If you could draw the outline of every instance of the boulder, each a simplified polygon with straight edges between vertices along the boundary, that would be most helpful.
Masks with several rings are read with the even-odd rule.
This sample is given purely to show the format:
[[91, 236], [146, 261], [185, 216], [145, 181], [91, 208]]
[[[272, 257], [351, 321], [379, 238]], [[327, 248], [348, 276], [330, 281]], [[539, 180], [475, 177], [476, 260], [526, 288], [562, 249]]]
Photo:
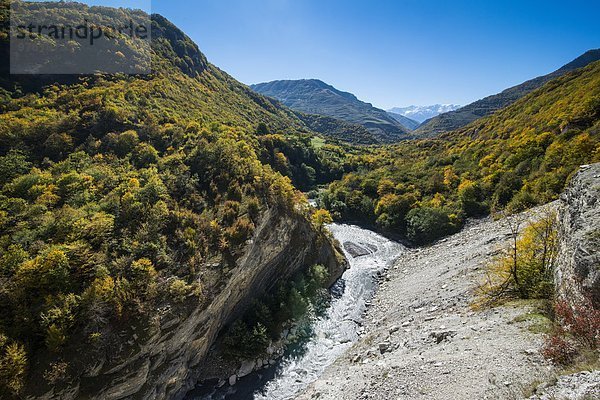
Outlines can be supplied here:
[[429, 336], [438, 344], [442, 343], [443, 341], [447, 341], [449, 340], [457, 334], [457, 332], [448, 330], [449, 331], [443, 331], [431, 332]]
[[388, 342], [383, 342], [378, 344], [378, 348], [381, 354], [384, 354], [391, 351], [391, 344]]
[[368, 244], [360, 244], [352, 242], [347, 241], [343, 243], [344, 249], [354, 258], [356, 258], [374, 253], [378, 249], [372, 245]]
[[246, 376], [253, 372], [256, 365], [255, 361], [253, 360], [248, 360], [243, 362], [239, 370], [238, 371], [237, 376], [241, 378]]
[[232, 375], [232, 377], [231, 375], [228, 381], [230, 386], [234, 386], [235, 385], [237, 381], [237, 377], [236, 375]]

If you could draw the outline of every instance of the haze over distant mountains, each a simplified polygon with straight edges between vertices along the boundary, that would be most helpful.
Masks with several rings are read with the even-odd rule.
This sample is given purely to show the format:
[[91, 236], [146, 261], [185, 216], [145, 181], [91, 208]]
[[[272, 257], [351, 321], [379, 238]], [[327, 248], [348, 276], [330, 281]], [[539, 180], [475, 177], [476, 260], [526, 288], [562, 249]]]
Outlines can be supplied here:
[[416, 129], [421, 123], [413, 119], [407, 117], [401, 114], [396, 113], [388, 111], [388, 114], [391, 116], [407, 129], [411, 130], [411, 131]]
[[436, 105], [419, 106], [413, 105], [406, 107], [395, 107], [388, 110], [389, 113], [403, 116], [418, 122], [420, 124], [431, 118], [443, 113], [445, 113], [459, 109], [462, 106], [453, 104], [434, 104]]
[[353, 94], [341, 91], [326, 83], [316, 79], [305, 79], [301, 80], [282, 80], [258, 84], [249, 86], [255, 91], [263, 95], [277, 99], [286, 106], [298, 112], [331, 117], [348, 123], [361, 125], [367, 129], [379, 143], [390, 143], [405, 139], [409, 136], [410, 130], [404, 126], [396, 119], [383, 110], [373, 107], [372, 104], [361, 101]]

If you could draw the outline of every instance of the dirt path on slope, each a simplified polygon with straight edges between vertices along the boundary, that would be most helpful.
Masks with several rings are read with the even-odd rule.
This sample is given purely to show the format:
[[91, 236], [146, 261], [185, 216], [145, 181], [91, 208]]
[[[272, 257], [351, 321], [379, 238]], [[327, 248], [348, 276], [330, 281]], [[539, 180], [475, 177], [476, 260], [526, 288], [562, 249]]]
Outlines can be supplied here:
[[484, 276], [485, 266], [511, 237], [507, 221], [486, 219], [471, 223], [461, 232], [431, 247], [411, 251], [402, 257], [388, 273], [377, 294], [367, 316], [361, 340], [354, 346], [301, 395], [300, 399], [336, 399], [515, 399], [522, 398], [524, 389], [549, 377], [554, 369], [543, 360], [538, 351], [543, 340], [542, 335], [532, 333], [530, 328], [536, 321], [527, 314], [534, 312], [533, 307], [520, 304], [473, 312], [470, 307], [476, 283]]

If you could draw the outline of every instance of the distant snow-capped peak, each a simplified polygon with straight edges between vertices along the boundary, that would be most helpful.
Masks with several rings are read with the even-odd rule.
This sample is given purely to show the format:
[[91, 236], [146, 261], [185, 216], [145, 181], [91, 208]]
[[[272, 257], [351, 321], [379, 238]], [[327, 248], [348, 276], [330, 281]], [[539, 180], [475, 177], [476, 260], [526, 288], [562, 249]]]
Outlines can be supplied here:
[[434, 104], [436, 105], [420, 106], [413, 105], [406, 107], [396, 107], [387, 111], [394, 113], [399, 114], [417, 121], [421, 123], [440, 114], [456, 110], [461, 107], [460, 105], [450, 104]]

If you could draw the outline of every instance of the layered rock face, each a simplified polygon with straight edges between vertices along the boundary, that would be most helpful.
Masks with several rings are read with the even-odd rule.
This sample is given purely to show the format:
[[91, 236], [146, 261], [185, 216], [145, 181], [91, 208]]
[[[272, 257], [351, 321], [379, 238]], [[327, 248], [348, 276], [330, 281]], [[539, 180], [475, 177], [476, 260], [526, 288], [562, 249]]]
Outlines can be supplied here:
[[562, 196], [559, 214], [559, 252], [555, 274], [555, 279], [558, 296], [573, 304], [589, 299], [595, 308], [600, 309], [600, 164], [582, 166]]
[[63, 391], [49, 393], [38, 398], [53, 399], [78, 399], [82, 398], [102, 400], [133, 399], [180, 399], [192, 388], [198, 379], [198, 372], [208, 352], [222, 328], [242, 313], [253, 300], [274, 287], [277, 283], [304, 268], [314, 264], [323, 264], [328, 268], [332, 281], [342, 275], [346, 266], [345, 259], [330, 239], [316, 231], [304, 218], [268, 209], [243, 255], [231, 272], [231, 277], [220, 292], [209, 305], [201, 304], [184, 314], [170, 311], [167, 307], [158, 310], [155, 322], [145, 329], [145, 338], [136, 339], [136, 343], [132, 344], [129, 357], [124, 356], [118, 365], [98, 359], [97, 367]]

